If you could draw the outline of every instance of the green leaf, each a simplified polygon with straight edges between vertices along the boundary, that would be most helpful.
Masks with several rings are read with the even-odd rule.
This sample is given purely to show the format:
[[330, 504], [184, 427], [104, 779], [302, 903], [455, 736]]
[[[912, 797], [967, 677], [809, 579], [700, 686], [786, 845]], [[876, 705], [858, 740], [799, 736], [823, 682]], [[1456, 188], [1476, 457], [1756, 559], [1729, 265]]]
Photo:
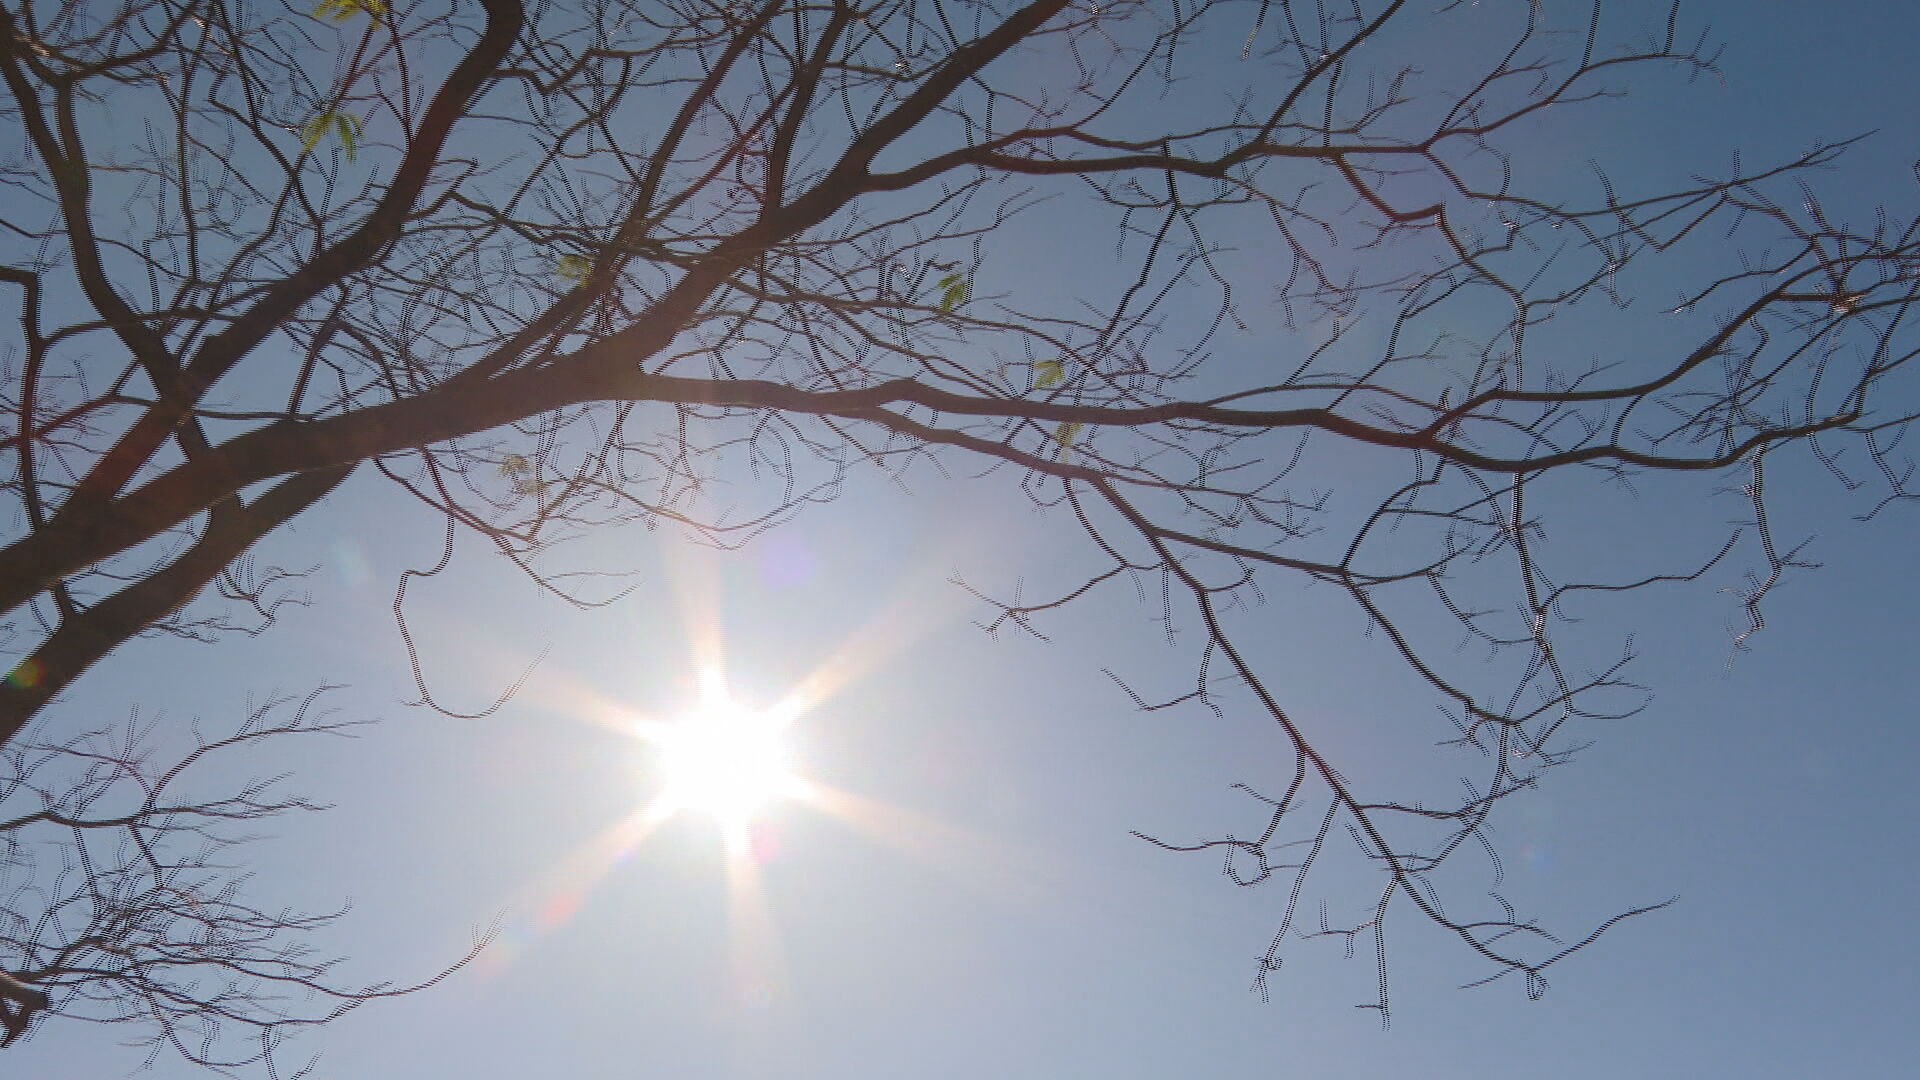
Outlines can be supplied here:
[[950, 314], [959, 306], [967, 301], [970, 295], [970, 285], [966, 275], [959, 273], [951, 273], [942, 278], [936, 283], [941, 292], [938, 308], [944, 314]]
[[592, 260], [582, 254], [564, 254], [556, 261], [555, 272], [561, 277], [577, 285], [585, 284], [592, 270]]
[[301, 132], [303, 151], [312, 152], [326, 132], [330, 124], [330, 112], [324, 112], [307, 121], [302, 127]]
[[1049, 389], [1060, 385], [1066, 378], [1066, 364], [1061, 360], [1049, 360], [1035, 363], [1033, 369], [1035, 387], [1039, 389]]
[[321, 112], [306, 122], [301, 129], [302, 146], [305, 151], [311, 153], [323, 138], [332, 133], [341, 141], [348, 162], [357, 160], [357, 150], [364, 129], [362, 121], [352, 115], [329, 108]]
[[312, 11], [313, 17], [343, 24], [355, 15], [363, 12], [373, 19], [379, 19], [387, 13], [387, 5], [384, 0], [322, 0]]
[[357, 148], [363, 128], [361, 120], [346, 113], [335, 113], [334, 118], [334, 126], [344, 148], [346, 157], [349, 162], [355, 161], [357, 156]]

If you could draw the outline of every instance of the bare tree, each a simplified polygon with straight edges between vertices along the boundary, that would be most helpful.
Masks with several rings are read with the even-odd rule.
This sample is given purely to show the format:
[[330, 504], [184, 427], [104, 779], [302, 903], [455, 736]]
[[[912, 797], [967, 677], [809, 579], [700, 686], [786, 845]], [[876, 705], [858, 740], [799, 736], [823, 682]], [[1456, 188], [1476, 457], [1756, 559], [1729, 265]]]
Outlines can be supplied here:
[[261, 824], [288, 813], [322, 809], [305, 798], [283, 792], [285, 776], [261, 778], [232, 793], [211, 792], [203, 776], [291, 740], [350, 734], [352, 725], [324, 714], [321, 689], [300, 699], [270, 699], [225, 734], [194, 733], [182, 752], [162, 753], [158, 744], [182, 741], [152, 721], [87, 732], [54, 744], [16, 740], [0, 751], [0, 890], [8, 897], [0, 916], [0, 946], [15, 967], [0, 983], [6, 1043], [12, 1043], [45, 1011], [72, 1020], [137, 1027], [136, 1042], [221, 1070], [270, 1062], [286, 1035], [337, 1017], [367, 1001], [411, 992], [437, 982], [472, 958], [474, 952], [417, 986], [343, 984], [334, 970], [340, 961], [319, 950], [317, 933], [339, 920], [345, 909], [313, 913], [259, 906], [250, 900], [242, 850]]
[[[1621, 650], [1566, 625], [1631, 593], [1750, 565], [1749, 616], [1797, 557], [1768, 524], [1767, 464], [1799, 449], [1891, 500], [1909, 495], [1898, 447], [1913, 403], [1894, 383], [1908, 360], [1920, 233], [1912, 219], [1831, 217], [1800, 178], [1837, 158], [1837, 144], [1691, 181], [1563, 175], [1536, 148], [1636, 80], [1715, 71], [1677, 6], [1164, 0], [847, 0], [325, 1], [125, 0], [0, 11], [6, 132], [0, 274], [21, 298], [4, 391], [14, 524], [0, 555], [0, 593], [22, 657], [0, 692], [0, 739], [9, 739], [117, 646], [146, 633], [213, 639], [268, 623], [300, 577], [246, 561], [260, 540], [361, 473], [382, 473], [472, 535], [559, 596], [586, 605], [612, 598], [569, 577], [555, 544], [592, 527], [669, 525], [707, 544], [738, 545], [865, 476], [907, 483], [931, 468], [1001, 481], [1085, 534], [1085, 575], [1036, 600], [977, 585], [991, 628], [1025, 627], [1096, 589], [1136, 586], [1195, 666], [1189, 687], [1125, 686], [1137, 704], [1255, 711], [1284, 731], [1293, 760], [1249, 783], [1270, 820], [1257, 838], [1202, 842], [1245, 884], [1278, 879], [1284, 905], [1260, 985], [1300, 926], [1305, 883], [1337, 848], [1381, 870], [1378, 892], [1308, 931], [1375, 947], [1385, 1019], [1387, 916], [1400, 909], [1453, 935], [1490, 978], [1514, 975], [1538, 994], [1545, 969], [1600, 934], [1552, 939], [1497, 894], [1481, 913], [1441, 905], [1441, 867], [1492, 853], [1486, 822], [1575, 750], [1583, 722], [1640, 708]], [[1447, 716], [1445, 771], [1474, 770], [1465, 794], [1436, 805], [1344, 769], [1315, 726], [1292, 713], [1247, 618], [1266, 594], [1310, 584], [1346, 600]], [[1547, 526], [1584, 496], [1662, 477], [1740, 491], [1748, 522], [1708, 548], [1611, 578], [1560, 555]], [[1663, 331], [1633, 340], [1592, 330], [1653, 315]]]

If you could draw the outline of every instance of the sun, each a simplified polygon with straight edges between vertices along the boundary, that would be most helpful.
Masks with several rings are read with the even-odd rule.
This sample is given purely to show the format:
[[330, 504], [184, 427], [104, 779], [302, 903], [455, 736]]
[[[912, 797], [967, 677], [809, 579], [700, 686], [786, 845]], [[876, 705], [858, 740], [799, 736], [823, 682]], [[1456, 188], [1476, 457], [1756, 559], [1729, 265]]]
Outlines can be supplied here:
[[722, 694], [708, 695], [699, 705], [655, 734], [664, 784], [660, 803], [667, 812], [694, 811], [713, 818], [730, 832], [743, 828], [775, 803], [797, 795], [800, 787], [786, 735], [792, 719], [781, 711], [754, 710]]

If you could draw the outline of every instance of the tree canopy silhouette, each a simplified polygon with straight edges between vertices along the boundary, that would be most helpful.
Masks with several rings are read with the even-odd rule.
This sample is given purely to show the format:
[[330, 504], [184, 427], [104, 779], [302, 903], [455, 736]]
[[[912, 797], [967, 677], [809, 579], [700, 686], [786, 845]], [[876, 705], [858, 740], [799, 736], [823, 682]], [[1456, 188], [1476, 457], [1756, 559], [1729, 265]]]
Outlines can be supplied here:
[[[940, 471], [1005, 485], [1084, 537], [1082, 576], [1039, 598], [976, 589], [991, 628], [1026, 627], [1095, 590], [1136, 587], [1192, 663], [1192, 683], [1168, 689], [1117, 679], [1138, 706], [1256, 711], [1285, 733], [1293, 759], [1247, 782], [1271, 819], [1258, 837], [1160, 844], [1216, 852], [1244, 885], [1276, 880], [1284, 901], [1261, 983], [1302, 928], [1306, 883], [1338, 847], [1382, 872], [1356, 918], [1305, 929], [1375, 948], [1387, 1016], [1386, 916], [1399, 908], [1449, 932], [1488, 978], [1515, 976], [1537, 995], [1548, 967], [1611, 927], [1554, 939], [1498, 896], [1480, 912], [1442, 905], [1439, 875], [1462, 854], [1499, 884], [1486, 822], [1578, 748], [1583, 722], [1640, 708], [1621, 647], [1567, 627], [1634, 594], [1746, 568], [1742, 641], [1797, 552], [1768, 523], [1768, 463], [1802, 452], [1887, 501], [1908, 496], [1905, 435], [1920, 223], [1883, 213], [1828, 214], [1804, 178], [1839, 157], [1840, 143], [1681, 182], [1567, 162], [1586, 122], [1634, 80], [1712, 74], [1715, 57], [1675, 5], [1245, 0], [581, 0], [326, 0], [315, 8], [214, 0], [0, 6], [0, 76], [4, 78], [0, 279], [18, 298], [0, 391], [7, 451], [0, 591], [17, 657], [0, 692], [0, 740], [15, 740], [60, 694], [136, 636], [256, 633], [301, 598], [301, 572], [255, 565], [260, 541], [360, 477], [385, 476], [566, 601], [604, 603], [568, 578], [561, 539], [636, 522], [734, 547], [859, 483]], [[1245, 629], [1252, 607], [1305, 584], [1345, 599], [1438, 705], [1446, 769], [1475, 773], [1458, 799], [1434, 805], [1346, 767], [1273, 677], [1274, 655]], [[1702, 495], [1732, 487], [1748, 521], [1703, 548], [1648, 542], [1630, 571], [1561, 555], [1550, 526], [1592, 499], [1660, 476]]]
[[0, 914], [0, 946], [14, 970], [0, 974], [0, 1047], [14, 1043], [48, 1009], [66, 1020], [138, 1028], [132, 1041], [156, 1057], [164, 1050], [215, 1070], [262, 1064], [274, 1075], [275, 1052], [290, 1034], [334, 1019], [371, 1000], [402, 995], [434, 984], [478, 954], [479, 948], [416, 985], [356, 984], [341, 979], [338, 958], [322, 950], [322, 935], [346, 910], [306, 911], [262, 904], [239, 857], [262, 823], [323, 807], [285, 789], [286, 776], [269, 776], [230, 792], [208, 774], [304, 740], [350, 734], [354, 724], [326, 712], [322, 687], [297, 700], [277, 698], [258, 704], [226, 731], [195, 728], [191, 741], [157, 738], [161, 725], [151, 720], [76, 732], [56, 743], [19, 739], [0, 749], [0, 885], [8, 899]]

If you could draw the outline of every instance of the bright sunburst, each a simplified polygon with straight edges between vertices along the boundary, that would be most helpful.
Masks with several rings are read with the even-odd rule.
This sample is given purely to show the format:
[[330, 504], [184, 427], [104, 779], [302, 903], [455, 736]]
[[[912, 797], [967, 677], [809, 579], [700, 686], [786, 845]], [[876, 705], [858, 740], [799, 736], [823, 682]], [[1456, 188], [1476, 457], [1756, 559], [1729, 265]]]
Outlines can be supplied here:
[[712, 817], [730, 833], [740, 830], [775, 802], [796, 796], [801, 790], [785, 735], [792, 719], [787, 710], [755, 710], [733, 700], [721, 687], [709, 684], [700, 704], [671, 724], [662, 727], [649, 737], [660, 747], [660, 764], [665, 784], [658, 806], [661, 812], [697, 811]]

